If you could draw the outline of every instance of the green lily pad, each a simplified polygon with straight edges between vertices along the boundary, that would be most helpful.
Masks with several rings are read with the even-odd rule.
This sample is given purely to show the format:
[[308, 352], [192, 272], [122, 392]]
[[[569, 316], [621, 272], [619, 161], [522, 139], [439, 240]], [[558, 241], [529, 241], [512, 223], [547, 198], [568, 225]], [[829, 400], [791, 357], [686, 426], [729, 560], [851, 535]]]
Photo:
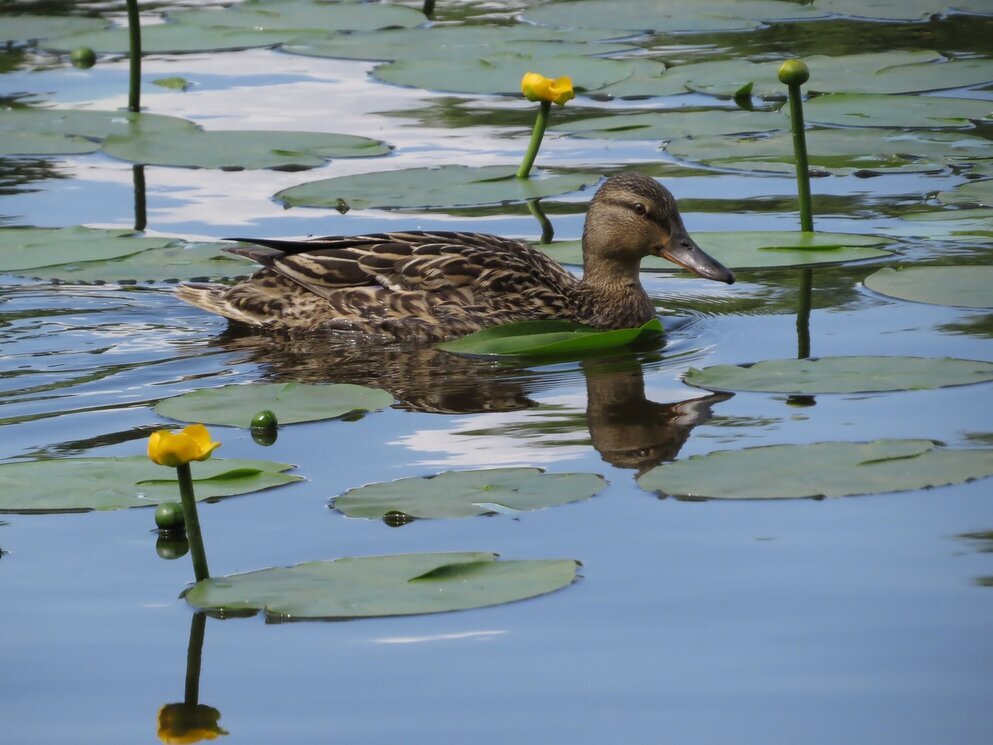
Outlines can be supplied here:
[[[985, 138], [949, 132], [866, 129], [827, 129], [811, 130], [806, 133], [807, 149], [811, 168], [839, 175], [847, 175], [858, 172], [896, 173], [933, 171], [943, 168], [946, 164], [993, 158], [993, 142]], [[727, 169], [791, 173], [795, 170], [792, 136], [789, 132], [766, 135], [700, 137], [675, 140], [666, 145], [667, 152], [679, 159]]]
[[415, 168], [338, 177], [311, 182], [280, 191], [274, 198], [288, 206], [337, 208], [342, 201], [353, 208], [434, 208], [492, 204], [521, 203], [531, 199], [558, 195], [578, 190], [599, 181], [601, 176], [589, 173], [534, 173], [527, 179], [516, 179], [517, 166], [497, 166], [475, 167], [459, 165], [445, 165], [438, 167]]
[[712, 109], [701, 111], [685, 111], [681, 110], [644, 112], [597, 117], [555, 125], [552, 129], [567, 132], [576, 136], [603, 139], [643, 140], [670, 140], [682, 137], [752, 133], [783, 129], [789, 125], [778, 112], [748, 111], [721, 109]]
[[484, 329], [473, 334], [439, 344], [437, 348], [454, 353], [472, 356], [515, 356], [526, 357], [571, 356], [599, 353], [625, 347], [642, 340], [658, 336], [663, 332], [662, 322], [656, 318], [637, 328], [609, 330], [599, 330], [568, 321], [528, 321], [505, 324]]
[[886, 267], [867, 277], [864, 281], [866, 287], [882, 294], [904, 300], [932, 304], [974, 308], [993, 308], [993, 266], [928, 266]]
[[[790, 267], [849, 262], [884, 257], [892, 253], [877, 247], [893, 242], [886, 237], [854, 234], [789, 231], [746, 231], [712, 232], [693, 232], [693, 237], [701, 248], [724, 265], [733, 269]], [[577, 240], [535, 245], [559, 262], [568, 265], [583, 265], [581, 242]], [[680, 267], [662, 258], [650, 256], [641, 261], [641, 270], [680, 272]]]
[[24, 15], [9, 15], [5, 13], [0, 28], [0, 41], [9, 43], [34, 41], [48, 37], [94, 31], [108, 26], [109, 22], [105, 19], [70, 16], [59, 17], [23, 14]]
[[332, 619], [409, 615], [464, 610], [508, 603], [541, 595], [566, 587], [575, 580], [578, 563], [573, 560], [498, 560], [495, 554], [484, 552], [464, 552], [360, 557], [307, 563], [209, 579], [198, 583], [185, 594], [186, 602], [200, 610], [220, 612], [264, 611], [267, 618], [278, 620]]
[[[47, 512], [109, 510], [156, 505], [161, 502], [176, 500], [179, 493], [175, 470], [157, 465], [144, 456], [71, 458], [6, 463], [0, 464], [0, 512]], [[200, 500], [244, 494], [301, 480], [300, 476], [284, 474], [293, 465], [267, 461], [212, 458], [191, 465], [196, 497]]]
[[99, 143], [80, 137], [49, 134], [41, 132], [25, 131], [11, 131], [0, 129], [0, 156], [40, 155], [66, 155], [90, 153], [99, 149]]
[[816, 8], [838, 14], [855, 17], [899, 21], [928, 21], [933, 15], [944, 14], [950, 11], [981, 14], [989, 14], [993, 12], [988, 0], [911, 0], [873, 0], [869, 3], [864, 0], [815, 0], [814, 4]]
[[[273, 46], [288, 40], [302, 37], [323, 35], [323, 30], [311, 26], [293, 30], [258, 30], [250, 28], [200, 27], [195, 25], [172, 23], [142, 25], [142, 54], [176, 54], [215, 51], [228, 51]], [[117, 27], [104, 30], [43, 39], [39, 45], [43, 50], [55, 52], [65, 52], [80, 46], [87, 46], [100, 53], [117, 54], [128, 54], [130, 50], [130, 40], [127, 28]]]
[[536, 510], [591, 498], [607, 485], [602, 476], [586, 473], [547, 473], [537, 468], [503, 468], [469, 471], [448, 471], [435, 476], [407, 478], [391, 482], [377, 483], [350, 490], [334, 499], [333, 508], [349, 517], [381, 519], [388, 513], [398, 513], [415, 518], [463, 518], [498, 512], [519, 512]]
[[[981, 100], [919, 95], [851, 94], [829, 94], [812, 98], [803, 105], [805, 120], [809, 122], [842, 126], [875, 127], [967, 128], [972, 126], [972, 120], [993, 120], [993, 102]], [[789, 104], [782, 111], [789, 113]]]
[[146, 238], [128, 229], [97, 229], [75, 226], [60, 229], [40, 228], [0, 228], [0, 272], [19, 273], [40, 268], [71, 263], [114, 259], [147, 250], [172, 245], [175, 240], [168, 238]]
[[827, 14], [812, 7], [776, 0], [668, 0], [663, 5], [654, 0], [581, 0], [575, 2], [540, 5], [525, 11], [526, 19], [540, 23], [569, 28], [580, 27], [610, 30], [682, 32], [758, 28], [764, 21], [783, 20], [806, 20], [825, 17]]
[[380, 141], [352, 135], [279, 131], [196, 131], [175, 135], [163, 133], [149, 135], [107, 136], [102, 149], [110, 155], [127, 161], [149, 165], [212, 168], [232, 170], [251, 169], [271, 169], [296, 170], [321, 166], [330, 158], [372, 157], [388, 154], [389, 147]]
[[938, 193], [938, 200], [946, 204], [976, 204], [988, 207], [993, 207], [993, 180], [984, 180], [982, 181], [972, 181], [961, 185], [952, 190]]
[[837, 497], [915, 490], [961, 483], [993, 475], [993, 450], [938, 449], [933, 441], [884, 439], [867, 443], [825, 442], [803, 445], [784, 445], [757, 447], [734, 451], [720, 451], [658, 466], [637, 479], [639, 486], [647, 490], [675, 496], [704, 499], [759, 499]]
[[172, 90], [179, 90], [186, 91], [192, 83], [187, 79], [182, 77], [174, 76], [163, 78], [155, 79], [151, 82], [155, 85]]
[[132, 136], [170, 135], [181, 137], [197, 131], [196, 124], [187, 120], [170, 116], [122, 111], [83, 110], [50, 108], [25, 108], [19, 109], [0, 110], [0, 138], [4, 131], [18, 132], [29, 131], [41, 134], [78, 136], [90, 139], [103, 140], [109, 135]]
[[273, 411], [281, 424], [286, 424], [336, 418], [355, 412], [372, 411], [391, 405], [394, 400], [392, 395], [380, 389], [351, 384], [337, 384], [323, 385], [296, 383], [279, 384], [236, 384], [213, 388], [206, 388], [160, 401], [154, 408], [159, 415], [181, 421], [248, 428], [255, 412], [265, 409]]
[[235, 5], [219, 8], [201, 8], [174, 10], [167, 12], [168, 21], [208, 29], [220, 28], [253, 29], [268, 31], [282, 30], [319, 29], [326, 34], [335, 31], [369, 31], [391, 27], [414, 27], [426, 21], [424, 15], [416, 10], [400, 6], [375, 3], [336, 2], [332, 3], [303, 0], [283, 0], [279, 2], [268, 0], [249, 0]]
[[924, 236], [933, 239], [955, 240], [960, 239], [985, 242], [993, 241], [993, 208], [974, 208], [907, 213], [899, 216], [908, 223], [897, 226], [886, 226], [887, 233], [899, 235]]
[[729, 391], [772, 392], [794, 394], [840, 394], [908, 390], [923, 390], [993, 381], [993, 363], [963, 359], [893, 356], [833, 356], [810, 359], [778, 359], [738, 365], [717, 365], [701, 369], [690, 368], [683, 378], [687, 384], [711, 390]]
[[97, 261], [75, 261], [68, 263], [11, 272], [34, 278], [58, 280], [71, 283], [87, 283], [205, 281], [225, 280], [249, 275], [258, 265], [223, 251], [223, 245], [210, 243], [196, 244], [175, 242], [169, 245], [150, 248], [115, 259], [105, 259]]

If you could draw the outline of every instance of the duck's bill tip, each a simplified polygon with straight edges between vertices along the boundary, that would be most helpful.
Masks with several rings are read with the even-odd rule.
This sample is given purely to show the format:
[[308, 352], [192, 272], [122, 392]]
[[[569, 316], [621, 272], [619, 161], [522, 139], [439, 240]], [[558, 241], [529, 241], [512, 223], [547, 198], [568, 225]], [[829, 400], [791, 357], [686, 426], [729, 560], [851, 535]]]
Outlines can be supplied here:
[[691, 240], [684, 240], [675, 244], [662, 248], [658, 255], [674, 263], [703, 278], [730, 284], [735, 283], [735, 276], [733, 272], [718, 261], [705, 252]]

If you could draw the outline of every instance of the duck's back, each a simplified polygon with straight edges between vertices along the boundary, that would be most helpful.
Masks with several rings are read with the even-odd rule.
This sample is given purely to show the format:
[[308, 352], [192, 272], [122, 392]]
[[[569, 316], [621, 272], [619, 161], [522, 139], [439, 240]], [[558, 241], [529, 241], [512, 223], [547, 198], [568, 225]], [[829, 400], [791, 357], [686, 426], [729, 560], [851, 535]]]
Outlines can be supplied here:
[[487, 326], [519, 320], [574, 317], [578, 280], [545, 254], [520, 241], [485, 234], [417, 231], [292, 241], [251, 239], [255, 246], [231, 248], [230, 252], [256, 260], [265, 267], [249, 278], [229, 287], [214, 285], [186, 285], [178, 291], [183, 300], [236, 321], [273, 329], [331, 329], [404, 339], [436, 339], [462, 335]]

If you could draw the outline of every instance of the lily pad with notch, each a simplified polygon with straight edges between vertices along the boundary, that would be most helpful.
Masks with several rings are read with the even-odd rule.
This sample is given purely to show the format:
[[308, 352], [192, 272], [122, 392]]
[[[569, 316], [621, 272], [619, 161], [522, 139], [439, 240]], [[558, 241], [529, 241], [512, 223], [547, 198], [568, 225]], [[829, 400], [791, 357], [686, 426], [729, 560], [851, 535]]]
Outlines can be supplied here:
[[938, 447], [934, 441], [919, 439], [882, 439], [866, 443], [838, 442], [763, 446], [732, 451], [719, 451], [657, 466], [636, 479], [643, 489], [680, 498], [699, 499], [769, 499], [838, 497], [908, 491], [963, 483], [993, 475], [993, 449], [950, 449]]
[[466, 336], [439, 344], [438, 348], [448, 352], [469, 356], [554, 357], [578, 357], [612, 351], [660, 337], [664, 331], [661, 321], [655, 318], [636, 328], [607, 330], [600, 330], [569, 321], [559, 320], [525, 321], [494, 326]]
[[354, 384], [309, 384], [292, 382], [283, 384], [235, 384], [212, 388], [205, 388], [160, 401], [154, 408], [159, 415], [181, 421], [249, 428], [254, 413], [261, 410], [273, 410], [281, 424], [288, 424], [338, 418], [353, 414], [381, 409], [394, 403], [393, 395], [383, 390]]
[[867, 288], [890, 297], [922, 303], [972, 308], [993, 308], [993, 265], [971, 266], [922, 266], [886, 267], [865, 278], [864, 283]]
[[591, 498], [605, 488], [606, 482], [602, 476], [590, 473], [548, 473], [538, 468], [500, 468], [465, 471], [450, 471], [427, 477], [415, 477], [368, 485], [347, 491], [333, 500], [333, 509], [353, 518], [381, 519], [389, 513], [397, 513], [417, 519], [445, 518], [460, 518], [497, 513], [516, 513], [541, 509]]
[[199, 610], [217, 614], [244, 615], [246, 611], [263, 612], [269, 621], [324, 620], [409, 615], [456, 611], [504, 604], [543, 595], [566, 587], [575, 582], [578, 563], [574, 560], [499, 560], [495, 554], [484, 552], [460, 552], [357, 557], [304, 563], [289, 567], [275, 567], [247, 573], [206, 579], [193, 586], [185, 595], [187, 603]]

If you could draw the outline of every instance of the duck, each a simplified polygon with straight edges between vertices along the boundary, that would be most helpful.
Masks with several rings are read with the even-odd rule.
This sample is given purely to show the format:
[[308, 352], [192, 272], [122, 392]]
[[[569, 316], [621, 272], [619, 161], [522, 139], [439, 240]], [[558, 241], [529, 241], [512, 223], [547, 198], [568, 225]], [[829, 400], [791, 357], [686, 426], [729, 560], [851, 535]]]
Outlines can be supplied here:
[[324, 331], [382, 341], [440, 341], [461, 336], [492, 326], [520, 321], [549, 319], [568, 320], [601, 330], [641, 326], [656, 316], [656, 309], [639, 279], [641, 259], [653, 255], [667, 259], [703, 278], [733, 284], [734, 274], [699, 247], [686, 230], [672, 193], [657, 180], [634, 171], [607, 177], [589, 203], [582, 236], [583, 272], [580, 278], [525, 241], [483, 233], [431, 231], [385, 232], [365, 235], [316, 237], [298, 240], [234, 238], [241, 244], [224, 250], [260, 263], [263, 268], [233, 285], [189, 283], [177, 289], [179, 299], [241, 325], [277, 332]]

